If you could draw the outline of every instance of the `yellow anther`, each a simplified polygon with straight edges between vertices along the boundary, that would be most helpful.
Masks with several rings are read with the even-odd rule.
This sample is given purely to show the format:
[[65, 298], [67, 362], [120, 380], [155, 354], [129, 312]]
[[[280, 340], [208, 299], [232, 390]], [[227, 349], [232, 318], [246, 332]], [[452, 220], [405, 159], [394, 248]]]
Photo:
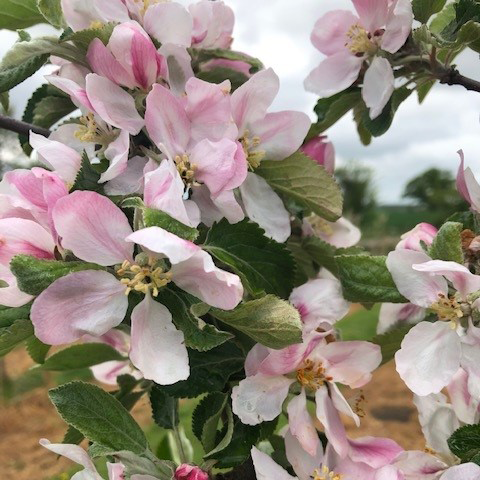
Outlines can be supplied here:
[[103, 145], [106, 145], [115, 139], [116, 134], [112, 131], [101, 128], [97, 123], [92, 112], [86, 115], [79, 118], [82, 125], [81, 125], [75, 133], [76, 138], [83, 142], [95, 143]]
[[361, 390], [360, 389], [360, 393], [355, 399], [353, 407], [353, 411], [361, 418], [365, 418], [366, 414], [364, 407], [365, 402], [366, 404], [366, 399], [363, 391]]
[[370, 54], [375, 53], [378, 48], [377, 44], [372, 41], [372, 36], [362, 27], [358, 24], [354, 24], [348, 31], [346, 35], [348, 39], [345, 46], [354, 54], [360, 56], [364, 54]]
[[142, 266], [125, 261], [117, 270], [117, 274], [120, 278], [120, 282], [126, 287], [125, 294], [128, 295], [132, 290], [146, 294], [150, 292], [154, 297], [158, 296], [160, 288], [164, 287], [170, 282], [172, 277], [171, 272], [166, 271], [161, 267], [156, 265], [157, 261], [153, 258], [150, 258], [147, 265]]
[[301, 386], [311, 391], [315, 391], [322, 387], [325, 383], [333, 380], [333, 378], [325, 375], [325, 369], [321, 363], [316, 364], [312, 361], [307, 359], [304, 363], [303, 367], [297, 370], [297, 380]]
[[330, 470], [327, 466], [324, 466], [320, 469], [316, 469], [313, 473], [313, 480], [341, 480], [343, 479], [343, 475], [334, 472]]
[[262, 150], [255, 150], [259, 146], [261, 142], [261, 137], [257, 136], [250, 137], [250, 133], [247, 129], [239, 140], [244, 150], [250, 169], [254, 170], [259, 167], [261, 162], [266, 156], [266, 152]]
[[98, 20], [94, 21], [92, 21], [89, 28], [92, 29], [102, 29], [105, 25], [105, 24]]
[[174, 160], [178, 171], [186, 187], [188, 188], [196, 184], [195, 179], [195, 173], [197, 168], [197, 164], [190, 163], [189, 155], [185, 154], [181, 156], [177, 155]]
[[438, 294], [439, 301], [434, 304], [430, 307], [433, 312], [437, 314], [440, 320], [446, 321], [450, 321], [452, 329], [456, 329], [458, 326], [459, 320], [465, 315], [458, 301], [453, 297], [449, 298], [443, 294]]

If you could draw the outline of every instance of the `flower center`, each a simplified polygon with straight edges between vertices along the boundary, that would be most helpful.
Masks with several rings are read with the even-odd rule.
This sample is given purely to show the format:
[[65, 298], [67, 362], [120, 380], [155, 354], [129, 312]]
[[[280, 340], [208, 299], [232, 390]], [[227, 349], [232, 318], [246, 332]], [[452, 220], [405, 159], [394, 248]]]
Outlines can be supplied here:
[[94, 143], [98, 144], [105, 145], [109, 143], [115, 138], [112, 132], [102, 128], [97, 124], [93, 112], [79, 118], [82, 125], [81, 125], [75, 133], [76, 138], [83, 142]]
[[446, 321], [450, 321], [453, 329], [457, 328], [459, 321], [464, 315], [461, 305], [454, 297], [450, 298], [447, 297], [443, 294], [438, 294], [439, 301], [435, 303], [430, 307], [438, 316], [441, 320]]
[[150, 258], [146, 265], [131, 264], [129, 261], [125, 261], [117, 271], [117, 275], [121, 277], [120, 282], [127, 287], [125, 293], [127, 296], [132, 290], [146, 294], [150, 292], [155, 298], [159, 293], [159, 289], [167, 285], [171, 280], [171, 272], [165, 271], [156, 259]]
[[325, 369], [321, 363], [317, 364], [312, 361], [307, 359], [304, 363], [304, 366], [297, 371], [297, 380], [301, 386], [311, 391], [315, 391], [322, 387], [325, 383], [333, 380], [333, 378], [325, 375]]
[[313, 473], [313, 480], [342, 480], [343, 476], [343, 475], [334, 472], [330, 470], [327, 466], [323, 466], [322, 469], [316, 469]]
[[256, 136], [251, 137], [250, 133], [247, 129], [239, 140], [244, 150], [250, 169], [253, 170], [259, 167], [261, 162], [266, 156], [266, 152], [262, 150], [254, 150], [259, 146], [261, 142], [260, 137]]
[[348, 31], [346, 35], [348, 39], [345, 45], [353, 54], [360, 57], [368, 53], [370, 54], [375, 53], [378, 47], [375, 42], [372, 41], [372, 35], [368, 32], [362, 27], [358, 24], [354, 24]]
[[181, 156], [177, 155], [174, 160], [178, 171], [187, 189], [196, 184], [195, 179], [195, 174], [197, 167], [197, 165], [190, 162], [189, 155], [185, 154]]

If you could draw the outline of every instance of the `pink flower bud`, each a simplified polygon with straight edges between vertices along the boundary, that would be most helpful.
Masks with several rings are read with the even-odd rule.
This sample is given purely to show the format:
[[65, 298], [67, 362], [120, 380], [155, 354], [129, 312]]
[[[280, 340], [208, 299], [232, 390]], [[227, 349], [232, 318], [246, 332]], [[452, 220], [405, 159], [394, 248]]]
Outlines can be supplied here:
[[209, 480], [208, 474], [196, 466], [192, 466], [187, 464], [181, 464], [177, 469], [175, 473], [175, 480]]
[[309, 140], [302, 148], [301, 146], [301, 151], [307, 155], [315, 160], [318, 164], [324, 166], [328, 173], [333, 173], [335, 168], [335, 152], [334, 147], [332, 143], [327, 141], [327, 136], [319, 136]]
[[438, 231], [437, 228], [430, 224], [426, 223], [421, 223], [415, 227], [411, 231], [407, 232], [401, 236], [401, 240], [397, 245], [396, 249], [405, 249], [410, 250], [423, 251], [423, 249], [420, 242], [424, 242], [427, 246], [431, 245]]

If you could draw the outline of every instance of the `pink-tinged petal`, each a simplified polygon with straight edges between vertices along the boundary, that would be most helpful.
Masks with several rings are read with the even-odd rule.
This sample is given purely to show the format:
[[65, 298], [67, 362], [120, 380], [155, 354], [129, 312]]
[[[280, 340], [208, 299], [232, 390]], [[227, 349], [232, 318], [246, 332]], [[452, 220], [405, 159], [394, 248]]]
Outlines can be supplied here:
[[57, 280], [53, 283], [37, 297], [33, 304], [31, 312], [31, 318], [37, 338], [49, 345], [60, 345], [74, 342], [86, 334], [97, 336], [102, 335], [121, 323], [126, 313], [128, 305], [128, 298], [125, 294], [125, 288], [112, 274], [102, 271], [95, 271], [89, 270], [69, 274]]
[[338, 412], [329, 396], [329, 391], [327, 387], [322, 387], [315, 393], [316, 407], [316, 415], [319, 421], [323, 424], [326, 436], [333, 447], [340, 457], [344, 457], [348, 454], [349, 448], [348, 440], [346, 434], [345, 428], [341, 420]]
[[122, 66], [135, 80], [137, 86], [144, 89], [148, 89], [157, 80], [159, 69], [156, 49], [152, 41], [148, 35], [137, 22], [129, 21], [121, 24], [115, 27], [108, 43], [108, 47]]
[[480, 351], [478, 344], [468, 344], [468, 338], [462, 337], [462, 351], [461, 366], [468, 372], [468, 389], [472, 396], [476, 398], [480, 398]]
[[231, 97], [231, 101], [233, 118], [241, 135], [243, 135], [251, 123], [262, 120], [265, 117], [267, 110], [273, 102], [279, 90], [279, 78], [272, 69], [267, 69], [259, 72], [254, 75], [244, 84], [235, 91]]
[[396, 458], [393, 464], [405, 475], [408, 480], [411, 478], [417, 480], [431, 480], [438, 479], [438, 474], [447, 468], [447, 465], [439, 459], [432, 455], [419, 451], [405, 451]]
[[289, 402], [287, 408], [289, 423], [289, 429], [292, 435], [296, 438], [303, 448], [310, 456], [315, 457], [320, 443], [317, 431], [314, 425], [312, 418], [307, 409], [307, 403], [305, 391], [302, 387], [302, 391]]
[[189, 259], [195, 254], [200, 251], [200, 247], [189, 241], [183, 239], [159, 227], [149, 227], [134, 232], [126, 238], [127, 242], [135, 243], [141, 246], [148, 251], [159, 256], [167, 257], [174, 266]]
[[305, 154], [316, 161], [319, 165], [323, 166], [328, 173], [333, 174], [335, 169], [335, 149], [332, 142], [328, 142], [326, 136], [318, 136], [308, 141], [305, 145], [302, 146], [300, 150]]
[[[225, 217], [229, 218], [233, 215], [235, 221], [230, 221], [230, 223], [236, 223], [244, 218], [244, 214], [242, 209], [238, 204], [235, 198], [234, 192], [225, 192], [218, 197], [217, 196], [216, 202], [220, 198], [224, 200], [223, 196], [226, 196], [226, 202], [222, 200], [222, 205], [218, 207], [216, 206], [211, 197], [208, 188], [204, 185], [199, 185], [197, 186], [193, 186], [190, 198], [198, 207], [201, 213], [201, 220], [206, 226], [210, 227], [215, 223], [220, 221]], [[239, 212], [239, 220], [235, 217], [235, 212]], [[226, 208], [222, 207], [225, 202], [227, 204]], [[221, 211], [225, 209], [225, 214]]]
[[5, 287], [0, 287], [0, 305], [8, 307], [19, 307], [24, 305], [31, 301], [34, 297], [23, 292], [18, 289], [16, 277], [12, 274], [9, 268], [5, 266], [0, 264], [0, 280], [1, 280], [9, 285]]
[[145, 13], [143, 24], [146, 31], [154, 38], [162, 44], [174, 44], [186, 47], [191, 47], [191, 41], [192, 31], [193, 25], [193, 21], [188, 11], [181, 4], [172, 2], [173, 3], [160, 3], [149, 7]]
[[325, 221], [328, 227], [326, 232], [320, 231], [314, 233], [328, 243], [338, 248], [348, 248], [355, 245], [360, 241], [362, 234], [359, 228], [358, 228], [345, 218], [343, 216], [335, 222], [331, 222]]
[[190, 123], [181, 100], [174, 96], [171, 92], [161, 85], [156, 84], [151, 91], [146, 100], [146, 105], [145, 122], [148, 133], [156, 145], [166, 154], [173, 158], [177, 155], [183, 155], [186, 151], [190, 139], [191, 129]]
[[94, 111], [94, 108], [88, 97], [87, 93], [85, 88], [77, 84], [75, 81], [55, 75], [49, 75], [44, 77], [50, 84], [56, 87], [70, 96], [72, 101], [76, 106], [80, 108], [84, 108], [90, 111]]
[[199, 467], [186, 464], [182, 464], [176, 469], [175, 474], [175, 480], [209, 480], [209, 475]]
[[[220, 213], [220, 219], [224, 217], [232, 224], [238, 223], [244, 219], [245, 215], [242, 208], [239, 204], [235, 195], [235, 191], [226, 191], [222, 192], [212, 200], [214, 206]], [[202, 219], [204, 215], [204, 213], [202, 209]]]
[[[95, 379], [105, 384], [114, 386], [117, 385], [117, 378], [122, 375], [130, 375], [136, 377], [139, 372], [132, 367], [131, 363], [127, 360], [128, 361], [111, 361], [102, 363], [94, 366], [90, 368]], [[141, 378], [141, 375], [138, 376]]]
[[316, 21], [311, 37], [312, 44], [322, 53], [328, 56], [334, 55], [335, 53], [345, 51], [348, 39], [347, 34], [350, 29], [359, 23], [359, 19], [352, 12], [345, 10], [335, 10], [327, 13]]
[[253, 461], [257, 480], [295, 480], [295, 478], [288, 474], [283, 468], [273, 461], [271, 457], [257, 449], [256, 447], [252, 447], [251, 454]]
[[184, 334], [175, 327], [172, 320], [172, 316], [166, 307], [155, 301], [148, 294], [143, 301], [135, 307], [132, 313], [131, 345], [130, 358], [132, 362], [142, 373], [145, 379], [152, 380], [161, 385], [169, 385], [187, 379], [190, 374], [188, 355], [184, 340]]
[[357, 427], [360, 426], [360, 418], [353, 410], [350, 404], [345, 398], [341, 392], [338, 386], [334, 383], [330, 383], [329, 386], [330, 397], [332, 401], [333, 405], [337, 411], [346, 415], [353, 419]]
[[438, 229], [432, 225], [427, 223], [420, 223], [414, 227], [411, 231], [407, 232], [401, 236], [401, 241], [397, 244], [396, 249], [405, 249], [414, 250], [422, 252], [424, 251], [421, 242], [425, 243], [427, 246], [431, 246], [432, 243], [438, 232]]
[[458, 151], [461, 160], [456, 181], [457, 189], [463, 197], [471, 206], [473, 210], [480, 212], [480, 186], [476, 180], [472, 170], [464, 167], [464, 155], [462, 150]]
[[338, 342], [333, 342], [321, 347], [321, 355], [328, 361], [328, 374], [333, 377], [335, 381], [355, 388], [359, 388], [365, 385], [371, 378], [371, 372], [375, 370], [380, 364], [382, 359], [381, 350], [379, 346], [369, 342], [361, 341], [342, 341]]
[[125, 466], [120, 463], [107, 463], [108, 474], [109, 480], [124, 480], [124, 476]]
[[349, 456], [353, 461], [365, 463], [370, 466], [377, 469], [391, 463], [404, 449], [394, 441], [388, 438], [372, 437], [362, 437], [355, 440], [349, 440], [350, 447]]
[[324, 459], [324, 455], [322, 443], [319, 441], [315, 452], [313, 456], [306, 452], [296, 437], [288, 430], [287, 430], [284, 437], [285, 445], [285, 451], [287, 459], [291, 465], [299, 480], [312, 480], [312, 473], [322, 465]]
[[474, 463], [466, 463], [464, 464], [455, 466], [448, 469], [440, 478], [440, 480], [480, 480], [480, 466]]
[[409, 35], [412, 28], [413, 18], [412, 4], [410, 0], [398, 0], [392, 4], [386, 24], [384, 33], [382, 37], [381, 44], [382, 49], [388, 52], [393, 53], [397, 52], [405, 43]]
[[81, 155], [72, 148], [57, 141], [52, 140], [30, 131], [29, 143], [38, 153], [42, 162], [49, 168], [53, 169], [67, 184], [73, 184], [80, 168], [81, 164]]
[[460, 339], [456, 332], [450, 328], [450, 324], [443, 322], [430, 323], [426, 322], [421, 322], [410, 330], [402, 341], [401, 349], [395, 354], [396, 368], [402, 379], [413, 392], [421, 396], [439, 392], [450, 382], [460, 366], [461, 348]]
[[136, 87], [136, 83], [131, 73], [130, 73], [123, 67], [99, 38], [95, 38], [90, 44], [87, 54], [87, 59], [94, 73], [107, 78], [116, 84], [124, 86], [132, 89]]
[[248, 78], [252, 76], [250, 72], [252, 67], [250, 63], [244, 61], [223, 59], [221, 58], [216, 58], [208, 61], [204, 63], [200, 67], [202, 71], [211, 71], [217, 68], [224, 68], [236, 71], [241, 73]]
[[192, 164], [196, 165], [196, 179], [200, 182], [204, 183], [209, 189], [213, 198], [226, 191], [235, 189], [241, 185], [247, 177], [248, 165], [242, 146], [237, 142], [227, 139], [223, 139], [217, 142], [213, 142], [207, 139], [204, 139], [194, 147], [191, 153], [190, 160]]
[[267, 357], [269, 354], [270, 350], [266, 347], [260, 344], [256, 344], [248, 353], [245, 362], [245, 372], [247, 377], [255, 375], [259, 373], [259, 369], [262, 363]]
[[421, 307], [428, 308], [439, 300], [439, 295], [447, 295], [448, 291], [448, 286], [446, 280], [440, 276], [432, 276], [428, 273], [419, 271], [414, 269], [413, 265], [429, 262], [431, 259], [423, 252], [419, 252], [411, 250], [396, 250], [388, 254], [386, 264], [400, 293], [414, 304]]
[[54, 259], [54, 254], [55, 244], [50, 233], [37, 223], [33, 221], [19, 218], [5, 218], [0, 220], [0, 263], [7, 266], [12, 258], [16, 255], [21, 254], [30, 255], [37, 258], [48, 259]]
[[245, 181], [240, 187], [244, 207], [249, 218], [265, 230], [266, 235], [280, 243], [284, 242], [290, 237], [291, 233], [290, 215], [280, 198], [263, 178], [251, 172], [249, 172]]
[[211, 256], [206, 252], [199, 249], [193, 256], [182, 262], [174, 264], [171, 270], [172, 280], [177, 286], [211, 306], [225, 310], [232, 310], [239, 304], [242, 299], [244, 291], [240, 278], [236, 275], [218, 268], [214, 263]]
[[251, 124], [250, 129], [252, 135], [260, 137], [260, 143], [257, 150], [266, 152], [266, 155], [269, 160], [282, 160], [288, 157], [297, 151], [302, 144], [310, 128], [311, 122], [308, 116], [302, 112], [290, 111], [285, 111], [266, 114], [265, 118]]
[[[150, 161], [144, 157], [136, 156], [128, 160], [126, 170], [121, 174], [112, 180], [106, 183], [104, 188], [105, 192], [108, 196], [114, 196], [118, 195], [123, 196], [135, 193], [143, 193], [144, 175], [145, 168], [146, 168]], [[157, 167], [156, 162], [153, 168]]]
[[127, 166], [130, 144], [130, 136], [127, 130], [122, 130], [117, 138], [112, 142], [109, 145], [105, 151], [105, 156], [110, 163], [108, 168], [101, 176], [98, 183], [104, 183], [115, 178], [124, 173], [127, 168]]
[[18, 193], [32, 206], [36, 207], [41, 210], [46, 210], [47, 207], [43, 190], [43, 183], [39, 178], [32, 170], [17, 169], [9, 172], [6, 172], [3, 178], [7, 185], [15, 187], [12, 191], [12, 193]]
[[395, 304], [385, 303], [381, 305], [379, 316], [379, 321], [377, 327], [377, 334], [383, 334], [392, 329], [407, 324], [415, 324], [423, 320], [426, 315], [426, 310], [410, 303], [404, 304]]
[[238, 386], [234, 387], [232, 391], [232, 410], [240, 419], [244, 424], [251, 425], [256, 425], [266, 421], [271, 421], [278, 417], [282, 411], [282, 406], [288, 394], [290, 386], [295, 380], [280, 376], [269, 376], [258, 374], [241, 381]]
[[322, 98], [326, 98], [342, 91], [349, 87], [357, 80], [363, 63], [363, 59], [352, 54], [347, 49], [344, 52], [340, 52], [324, 59], [317, 68], [313, 70], [305, 80], [304, 85], [305, 89], [309, 92], [315, 93]]
[[167, 79], [171, 90], [175, 95], [180, 96], [185, 93], [185, 86], [188, 79], [194, 77], [194, 73], [191, 64], [192, 63], [191, 58], [186, 48], [178, 45], [170, 44], [163, 44], [158, 52], [164, 59], [166, 66], [166, 72], [160, 74]]
[[371, 119], [375, 119], [380, 115], [390, 99], [394, 89], [394, 79], [393, 70], [388, 60], [380, 57], [375, 57], [364, 75], [364, 79], [362, 91], [362, 97], [366, 105], [370, 110], [369, 114]]
[[117, 22], [115, 23], [125, 22], [129, 21], [129, 13], [123, 1], [124, 0], [109, 0], [107, 3], [103, 0], [94, 0], [95, 8], [98, 13], [100, 19], [104, 22]]
[[389, 2], [385, 0], [352, 0], [355, 8], [360, 18], [361, 24], [369, 31], [373, 33], [376, 30], [384, 26], [387, 20]]
[[289, 300], [299, 311], [304, 325], [304, 331], [308, 333], [319, 327], [321, 323], [326, 322], [332, 325], [337, 321], [344, 317], [349, 311], [349, 304], [343, 297], [341, 285], [338, 280], [328, 279], [314, 279], [301, 286], [294, 289], [291, 294]]
[[133, 246], [125, 241], [126, 237], [131, 234], [132, 230], [124, 213], [109, 199], [95, 192], [81, 191], [77, 191], [59, 200], [53, 211], [53, 220], [58, 233], [62, 239], [62, 247], [71, 250], [79, 259], [105, 266], [114, 265], [132, 259], [133, 251]]
[[460, 294], [464, 297], [469, 294], [480, 290], [480, 277], [471, 273], [466, 267], [455, 262], [442, 261], [438, 260], [433, 260], [425, 263], [413, 265], [413, 269], [420, 272], [430, 273], [432, 276], [441, 275], [447, 278], [453, 285]]
[[[52, 452], [67, 458], [72, 461], [82, 466], [87, 470], [96, 474], [97, 472], [93, 462], [85, 450], [81, 447], [77, 445], [69, 444], [52, 444], [49, 440], [45, 439], [40, 439], [39, 444]], [[98, 476], [93, 478], [102, 478]]]
[[86, 79], [86, 89], [89, 100], [95, 112], [106, 122], [111, 125], [125, 130], [133, 135], [137, 135], [141, 130], [144, 125], [144, 121], [137, 111], [133, 97], [119, 86], [107, 78], [94, 74], [89, 74]]
[[405, 478], [402, 472], [392, 465], [386, 465], [378, 469], [376, 473], [375, 472], [374, 480], [404, 480]]
[[450, 400], [456, 414], [460, 421], [466, 424], [474, 424], [478, 423], [478, 415], [480, 400], [478, 397], [473, 397], [469, 389], [469, 375], [462, 367], [456, 373], [447, 388]]
[[[230, 102], [230, 95], [231, 85], [229, 80], [225, 81], [220, 84], [213, 84], [194, 77], [188, 80], [185, 87], [187, 98], [186, 112], [192, 124], [192, 142], [196, 143], [204, 139], [208, 139], [214, 141], [218, 141], [224, 138], [226, 133], [229, 132], [233, 123]], [[236, 140], [238, 132], [234, 129], [230, 138]]]

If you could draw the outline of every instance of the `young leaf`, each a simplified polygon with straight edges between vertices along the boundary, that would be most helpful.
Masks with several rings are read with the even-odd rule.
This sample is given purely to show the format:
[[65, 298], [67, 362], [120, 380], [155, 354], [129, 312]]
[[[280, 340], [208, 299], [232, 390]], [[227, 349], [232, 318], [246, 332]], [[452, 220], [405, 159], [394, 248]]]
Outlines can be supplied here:
[[57, 279], [70, 273], [87, 270], [99, 270], [104, 268], [98, 265], [79, 261], [69, 262], [41, 259], [31, 256], [30, 255], [16, 255], [11, 261], [10, 266], [12, 273], [16, 276], [19, 289], [31, 295], [38, 295]]
[[319, 267], [323, 267], [325, 268], [335, 275], [338, 274], [338, 269], [335, 261], [335, 257], [337, 250], [334, 246], [315, 236], [309, 236], [303, 240], [302, 247], [311, 257]]
[[311, 158], [299, 152], [281, 161], [263, 161], [255, 173], [261, 176], [276, 190], [325, 219], [335, 222], [341, 215], [343, 202], [341, 189], [331, 175]]
[[20, 307], [6, 307], [0, 306], [0, 328], [7, 327], [11, 326], [16, 320], [21, 319], [29, 318], [31, 306], [31, 303]]
[[105, 45], [107, 45], [114, 29], [117, 24], [112, 22], [103, 25], [99, 28], [92, 28], [73, 32], [65, 36], [62, 40], [65, 42], [71, 41], [75, 44], [77, 48], [86, 53], [88, 49], [90, 44], [95, 38], [99, 38]]
[[0, 29], [16, 30], [26, 28], [44, 22], [44, 18], [37, 9], [36, 0], [0, 0]]
[[394, 358], [396, 352], [400, 349], [403, 339], [412, 327], [414, 325], [405, 325], [400, 327], [396, 328], [384, 334], [375, 336], [371, 341], [381, 347], [382, 359], [382, 365], [388, 362]]
[[316, 277], [318, 270], [314, 264], [313, 260], [309, 253], [302, 247], [302, 238], [292, 236], [287, 242], [287, 246], [294, 258], [296, 268], [295, 269], [294, 286], [297, 287], [304, 284], [310, 279]]
[[39, 11], [48, 22], [55, 27], [60, 28], [65, 28], [65, 23], [62, 12], [61, 4], [61, 0], [37, 0], [37, 7]]
[[32, 336], [27, 340], [26, 345], [27, 350], [30, 356], [35, 362], [39, 364], [43, 364], [47, 355], [49, 350], [50, 350], [51, 346], [45, 344], [39, 340], [34, 336]]
[[85, 152], [82, 156], [82, 160], [81, 167], [77, 175], [73, 186], [71, 192], [78, 190], [85, 190], [94, 191], [99, 193], [103, 193], [103, 185], [98, 182], [101, 176], [93, 167], [89, 159], [87, 154]]
[[202, 80], [206, 81], [210, 83], [214, 83], [219, 84], [228, 79], [231, 83], [231, 90], [232, 92], [248, 81], [249, 78], [243, 73], [229, 68], [217, 67], [210, 70], [204, 71], [200, 71], [196, 76]]
[[210, 313], [223, 322], [246, 334], [257, 342], [270, 348], [277, 349], [281, 349], [296, 343], [301, 343], [302, 339], [302, 324], [298, 310], [286, 301], [272, 295], [268, 295], [262, 298], [240, 304], [237, 308], [231, 311], [226, 311], [218, 309], [212, 309]]
[[91, 441], [117, 452], [128, 451], [138, 454], [144, 453], [147, 448], [147, 441], [144, 433], [132, 417], [116, 398], [96, 386], [80, 382], [72, 382], [50, 390], [49, 395], [52, 402], [61, 416], [67, 423], [75, 428]]
[[9, 67], [0, 66], [0, 92], [5, 92], [10, 90], [31, 76], [36, 72], [44, 65], [48, 58], [48, 54], [41, 54], [43, 55], [34, 56], [22, 62], [15, 66]]
[[431, 16], [441, 11], [446, 4], [446, 0], [412, 0], [412, 6], [413, 10], [415, 19], [422, 23], [427, 23]]
[[232, 268], [240, 277], [244, 286], [255, 297], [266, 293], [275, 294], [286, 299], [292, 291], [295, 265], [291, 256], [286, 246], [266, 237], [263, 230], [257, 225], [246, 220], [233, 225], [224, 219], [220, 223], [214, 224], [208, 233], [203, 248], [210, 253], [218, 260]]
[[0, 328], [0, 357], [5, 355], [18, 345], [29, 338], [33, 335], [33, 325], [29, 319], [16, 319], [10, 327]]
[[429, 250], [429, 253], [432, 259], [437, 260], [452, 261], [463, 265], [464, 260], [463, 255], [461, 234], [463, 230], [463, 226], [461, 223], [451, 222], [446, 222], [439, 230]]
[[449, 438], [447, 442], [450, 450], [464, 462], [472, 461], [476, 456], [476, 460], [480, 454], [480, 425], [465, 425], [454, 432]]
[[345, 299], [353, 302], [366, 303], [386, 302], [391, 303], [408, 303], [408, 300], [403, 297], [398, 290], [386, 265], [386, 257], [381, 256], [357, 255], [341, 255], [335, 257], [338, 270], [339, 278], [342, 284]]
[[87, 344], [74, 345], [59, 351], [55, 353], [46, 359], [42, 366], [43, 370], [58, 371], [62, 371], [75, 370], [89, 367], [111, 361], [118, 361], [127, 360], [119, 352], [107, 344], [99, 343], [85, 343]]
[[148, 227], [157, 226], [184, 239], [188, 240], [192, 242], [195, 241], [199, 234], [198, 230], [196, 228], [190, 227], [177, 220], [166, 213], [162, 211], [146, 207], [143, 209], [143, 218], [145, 226]]
[[150, 392], [150, 401], [152, 409], [152, 415], [156, 424], [165, 429], [174, 429], [179, 423], [178, 399], [168, 396], [159, 386], [154, 386]]

